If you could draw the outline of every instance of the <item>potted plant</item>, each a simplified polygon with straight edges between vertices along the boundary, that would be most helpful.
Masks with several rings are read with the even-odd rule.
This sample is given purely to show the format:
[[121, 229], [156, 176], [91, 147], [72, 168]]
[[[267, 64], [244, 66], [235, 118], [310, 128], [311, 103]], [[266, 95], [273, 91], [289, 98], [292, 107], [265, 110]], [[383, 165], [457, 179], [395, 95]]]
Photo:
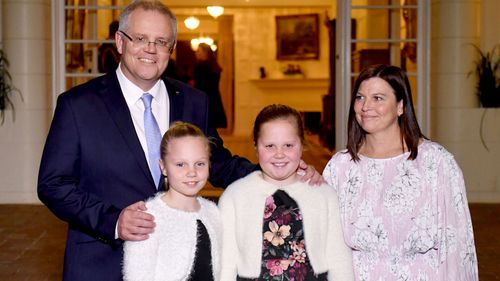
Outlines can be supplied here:
[[478, 54], [478, 58], [475, 62], [475, 69], [468, 74], [474, 73], [477, 79], [476, 86], [476, 94], [479, 99], [481, 107], [485, 108], [482, 114], [479, 129], [480, 140], [487, 151], [489, 150], [483, 135], [483, 130], [484, 120], [487, 112], [486, 108], [496, 108], [500, 107], [500, 45], [495, 45], [490, 52], [482, 52], [477, 46], [473, 45]]
[[486, 108], [491, 107], [500, 107], [500, 45], [496, 45], [490, 52], [483, 53], [478, 47], [473, 45], [480, 57], [475, 62], [475, 67], [474, 72], [477, 78], [476, 93], [478, 95], [481, 106]]
[[0, 48], [0, 125], [3, 125], [5, 118], [5, 111], [10, 107], [13, 113], [13, 119], [15, 118], [14, 111], [14, 105], [11, 99], [12, 95], [16, 93], [20, 94], [20, 92], [12, 83], [12, 78], [8, 70], [9, 62], [5, 55], [4, 51]]

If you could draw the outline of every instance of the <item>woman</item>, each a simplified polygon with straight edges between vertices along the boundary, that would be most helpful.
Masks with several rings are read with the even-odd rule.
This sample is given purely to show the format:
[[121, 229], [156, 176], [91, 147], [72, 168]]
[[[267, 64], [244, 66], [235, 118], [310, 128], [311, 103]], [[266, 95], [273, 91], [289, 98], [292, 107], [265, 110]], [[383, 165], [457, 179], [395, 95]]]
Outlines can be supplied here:
[[356, 280], [478, 280], [477, 263], [472, 226], [462, 172], [451, 154], [442, 146], [425, 138], [418, 125], [414, 110], [409, 82], [404, 71], [395, 66], [375, 65], [362, 71], [354, 85], [348, 120], [348, 140], [347, 149], [336, 153], [328, 163], [323, 173], [327, 182], [335, 188], [339, 196], [342, 223], [346, 242], [353, 250], [353, 262]]
[[210, 46], [204, 43], [200, 43], [196, 52], [197, 62], [194, 69], [194, 87], [204, 92], [209, 96], [210, 110], [212, 118], [216, 128], [223, 128], [227, 127], [227, 121], [220, 94], [219, 87], [220, 76], [222, 71]]

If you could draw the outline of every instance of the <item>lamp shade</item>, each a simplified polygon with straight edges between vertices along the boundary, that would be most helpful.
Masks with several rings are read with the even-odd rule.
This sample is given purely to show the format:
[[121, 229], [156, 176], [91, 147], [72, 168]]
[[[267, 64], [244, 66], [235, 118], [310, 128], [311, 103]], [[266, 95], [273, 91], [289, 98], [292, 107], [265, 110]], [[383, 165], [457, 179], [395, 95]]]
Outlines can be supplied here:
[[220, 6], [207, 6], [207, 10], [210, 15], [215, 18], [216, 18], [223, 14], [224, 12], [224, 7]]
[[193, 30], [197, 28], [199, 26], [200, 22], [201, 21], [197, 18], [193, 16], [190, 16], [184, 20], [184, 24], [189, 30]]

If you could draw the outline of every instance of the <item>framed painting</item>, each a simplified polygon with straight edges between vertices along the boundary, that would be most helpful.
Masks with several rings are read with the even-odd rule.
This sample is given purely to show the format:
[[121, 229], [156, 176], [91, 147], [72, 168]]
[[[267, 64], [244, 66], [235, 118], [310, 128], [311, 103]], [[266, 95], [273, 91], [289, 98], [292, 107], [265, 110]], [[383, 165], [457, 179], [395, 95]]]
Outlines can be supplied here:
[[319, 18], [318, 14], [304, 14], [302, 15], [294, 15], [276, 16], [276, 30], [277, 52], [277, 60], [294, 60], [319, 59], [319, 26], [318, 24]]

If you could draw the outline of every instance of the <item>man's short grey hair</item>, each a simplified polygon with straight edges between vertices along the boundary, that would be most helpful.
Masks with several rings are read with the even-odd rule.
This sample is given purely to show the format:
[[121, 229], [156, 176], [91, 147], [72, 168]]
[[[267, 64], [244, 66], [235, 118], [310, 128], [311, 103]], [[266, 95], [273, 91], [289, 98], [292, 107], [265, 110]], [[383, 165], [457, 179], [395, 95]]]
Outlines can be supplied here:
[[177, 21], [176, 17], [172, 11], [165, 5], [159, 1], [136, 0], [126, 6], [122, 13], [120, 17], [119, 24], [119, 30], [127, 31], [128, 27], [128, 21], [130, 14], [134, 11], [138, 9], [142, 9], [146, 11], [155, 11], [161, 14], [166, 16], [170, 20], [172, 28], [173, 40], [176, 40], [177, 30]]

